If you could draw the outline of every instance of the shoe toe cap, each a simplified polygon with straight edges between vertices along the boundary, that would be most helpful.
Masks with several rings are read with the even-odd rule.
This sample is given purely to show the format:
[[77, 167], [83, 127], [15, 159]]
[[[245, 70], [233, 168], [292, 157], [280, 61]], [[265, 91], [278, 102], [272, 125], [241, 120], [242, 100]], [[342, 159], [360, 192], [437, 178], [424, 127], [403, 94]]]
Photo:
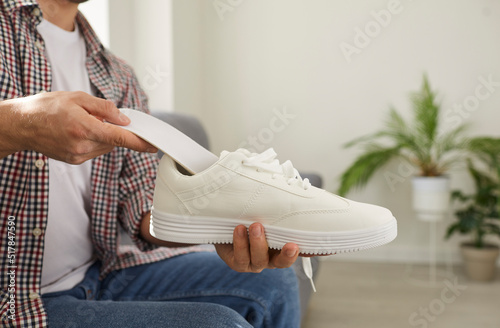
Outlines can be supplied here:
[[354, 221], [359, 221], [364, 227], [368, 228], [381, 226], [395, 219], [392, 213], [389, 209], [380, 206], [369, 204], [350, 201], [351, 204], [350, 209], [350, 219]]
[[320, 232], [333, 231], [337, 232], [359, 230], [375, 228], [387, 224], [395, 219], [390, 210], [380, 206], [362, 203], [346, 200], [350, 204], [346, 208], [338, 209], [323, 209], [298, 212], [290, 214], [280, 219], [275, 225], [308, 231], [316, 231]]

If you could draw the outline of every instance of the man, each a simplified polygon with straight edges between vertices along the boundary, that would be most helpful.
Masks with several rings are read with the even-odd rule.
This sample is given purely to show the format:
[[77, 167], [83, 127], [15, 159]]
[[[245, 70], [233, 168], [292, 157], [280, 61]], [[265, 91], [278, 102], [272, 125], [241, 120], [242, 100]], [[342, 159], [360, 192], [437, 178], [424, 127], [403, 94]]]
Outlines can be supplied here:
[[[155, 239], [149, 232], [150, 210], [157, 164], [156, 149], [127, 131], [107, 122], [124, 125], [130, 122], [117, 111], [120, 106], [147, 111], [147, 100], [130, 68], [103, 48], [91, 28], [78, 10], [78, 0], [0, 0], [0, 225], [1, 237], [0, 310], [2, 327], [190, 327], [295, 327], [300, 324], [296, 276], [291, 269], [261, 271], [267, 268], [289, 268], [298, 257], [298, 246], [292, 243], [285, 245], [281, 252], [269, 252], [261, 224], [252, 224], [248, 233], [242, 225], [234, 230], [233, 245], [216, 245], [217, 254], [192, 246], [175, 244]], [[118, 231], [119, 225], [125, 228], [136, 246], [119, 246]]]

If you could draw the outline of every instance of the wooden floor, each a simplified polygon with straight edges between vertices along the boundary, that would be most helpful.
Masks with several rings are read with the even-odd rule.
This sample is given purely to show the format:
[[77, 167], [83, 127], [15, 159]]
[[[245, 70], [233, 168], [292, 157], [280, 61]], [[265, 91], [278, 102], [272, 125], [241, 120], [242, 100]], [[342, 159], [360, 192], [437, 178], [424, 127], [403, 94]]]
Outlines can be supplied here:
[[317, 293], [313, 294], [304, 321], [303, 328], [373, 328], [401, 328], [405, 327], [456, 328], [500, 328], [500, 272], [494, 283], [481, 283], [469, 281], [464, 275], [460, 267], [439, 270], [441, 276], [434, 285], [430, 284], [428, 267], [396, 264], [353, 263], [347, 262], [323, 261], [317, 279]]

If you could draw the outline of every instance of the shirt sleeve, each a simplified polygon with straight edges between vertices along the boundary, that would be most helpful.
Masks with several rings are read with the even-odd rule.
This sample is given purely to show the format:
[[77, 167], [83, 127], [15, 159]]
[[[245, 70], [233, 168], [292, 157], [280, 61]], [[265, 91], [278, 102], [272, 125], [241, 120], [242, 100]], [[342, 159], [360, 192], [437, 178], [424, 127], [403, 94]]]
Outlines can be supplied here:
[[[119, 213], [118, 217], [122, 226], [136, 246], [142, 251], [148, 251], [158, 247], [148, 242], [141, 237], [140, 230], [141, 221], [144, 216], [150, 212], [153, 200], [156, 172], [158, 166], [159, 160], [156, 154], [140, 153], [131, 150], [127, 150], [122, 167], [119, 184]], [[118, 102], [117, 106], [131, 108], [144, 112], [149, 113], [147, 96], [141, 87], [132, 69], [121, 60], [115, 57], [115, 61], [113, 64], [118, 66], [117, 70], [126, 71], [126, 74], [120, 74], [120, 78], [126, 77], [126, 81], [120, 81], [125, 87], [121, 98]]]
[[119, 218], [123, 227], [136, 246], [142, 251], [149, 251], [158, 247], [148, 242], [141, 237], [140, 230], [141, 221], [144, 216], [150, 212], [153, 200], [156, 171], [158, 164], [158, 160], [156, 154], [148, 154], [129, 151], [126, 156], [126, 160], [122, 168], [119, 185], [120, 200], [119, 207]]

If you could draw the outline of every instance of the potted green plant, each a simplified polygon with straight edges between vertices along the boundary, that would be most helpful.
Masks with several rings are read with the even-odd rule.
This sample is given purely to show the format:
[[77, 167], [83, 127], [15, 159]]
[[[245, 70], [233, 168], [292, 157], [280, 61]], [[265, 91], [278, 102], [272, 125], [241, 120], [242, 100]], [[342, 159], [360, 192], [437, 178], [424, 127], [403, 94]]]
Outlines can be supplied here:
[[463, 135], [467, 126], [462, 124], [447, 132], [440, 132], [440, 104], [437, 100], [436, 94], [431, 88], [425, 74], [420, 91], [411, 94], [412, 114], [411, 120], [407, 121], [391, 106], [388, 117], [383, 129], [374, 133], [354, 140], [346, 144], [345, 147], [360, 146], [365, 151], [355, 159], [354, 163], [343, 172], [338, 193], [344, 195], [355, 187], [364, 186], [375, 173], [391, 160], [400, 158], [410, 163], [418, 172], [413, 179], [413, 206], [419, 219], [430, 221], [438, 220], [448, 211], [450, 195], [448, 178], [445, 174], [451, 165], [463, 156], [463, 152], [467, 139]]
[[[486, 242], [486, 236], [491, 235], [500, 236], [500, 193], [500, 167], [499, 163], [500, 151], [500, 139], [486, 138], [476, 138], [470, 141], [469, 148], [474, 157], [476, 165], [473, 164], [472, 160], [468, 160], [468, 170], [475, 183], [475, 192], [471, 194], [465, 194], [461, 191], [453, 191], [452, 198], [462, 205], [455, 213], [456, 219], [448, 228], [446, 235], [447, 239], [455, 233], [470, 235], [473, 240], [461, 244], [461, 251], [464, 261], [466, 274], [472, 279], [482, 281], [488, 281], [493, 279], [495, 275], [496, 262], [499, 254], [499, 246]], [[478, 169], [477, 164], [482, 165], [482, 169]]]

